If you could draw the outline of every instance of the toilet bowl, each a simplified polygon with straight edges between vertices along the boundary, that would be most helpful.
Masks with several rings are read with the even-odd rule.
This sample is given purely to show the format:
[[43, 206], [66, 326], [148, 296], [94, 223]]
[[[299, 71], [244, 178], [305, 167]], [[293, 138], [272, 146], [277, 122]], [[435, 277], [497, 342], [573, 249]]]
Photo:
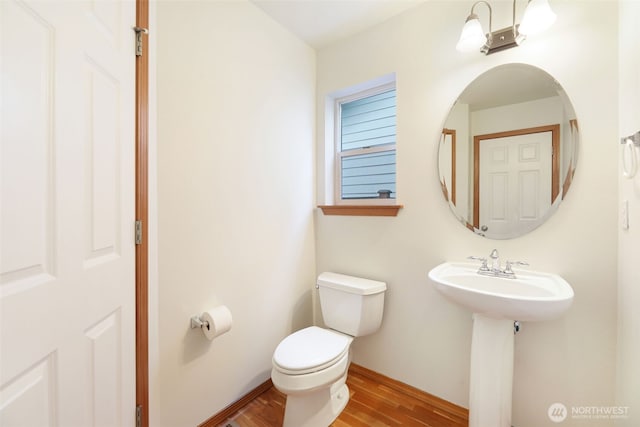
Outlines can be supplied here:
[[296, 426], [301, 427], [328, 426], [344, 408], [348, 400], [348, 389], [345, 383], [350, 360], [349, 348], [353, 338], [335, 331], [312, 326], [294, 333], [283, 340], [274, 353], [273, 359], [272, 380], [276, 388], [287, 395], [284, 426], [291, 427]]
[[345, 407], [349, 399], [349, 392], [346, 381], [350, 358], [350, 346], [354, 338], [372, 333], [380, 328], [386, 283], [332, 273], [322, 273], [318, 278], [317, 286], [319, 290], [321, 307], [325, 322], [329, 328], [313, 326], [300, 330], [286, 337], [277, 347], [273, 355], [271, 376], [274, 386], [287, 396], [283, 427], [327, 427], [335, 420]]

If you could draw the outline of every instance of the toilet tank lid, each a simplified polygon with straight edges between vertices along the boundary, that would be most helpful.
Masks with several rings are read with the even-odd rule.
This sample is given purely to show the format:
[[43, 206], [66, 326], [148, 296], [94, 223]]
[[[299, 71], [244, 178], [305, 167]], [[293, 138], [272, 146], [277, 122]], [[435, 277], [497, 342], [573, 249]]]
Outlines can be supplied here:
[[317, 282], [317, 286], [330, 288], [354, 294], [364, 295], [368, 295], [380, 293], [386, 291], [386, 283], [384, 282], [346, 275], [330, 272], [323, 272], [318, 277]]

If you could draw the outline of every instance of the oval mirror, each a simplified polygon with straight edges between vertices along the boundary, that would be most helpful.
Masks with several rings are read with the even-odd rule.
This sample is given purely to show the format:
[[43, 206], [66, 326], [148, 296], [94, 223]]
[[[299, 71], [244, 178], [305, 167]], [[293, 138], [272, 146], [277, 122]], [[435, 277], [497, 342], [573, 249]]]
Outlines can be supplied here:
[[544, 71], [528, 64], [505, 64], [487, 71], [471, 82], [455, 102], [445, 122], [439, 145], [439, 176], [444, 196], [454, 214], [463, 225], [477, 234], [494, 239], [507, 239], [520, 236], [538, 227], [556, 210], [569, 189], [575, 171], [579, 141], [578, 123], [571, 102], [558, 82]]

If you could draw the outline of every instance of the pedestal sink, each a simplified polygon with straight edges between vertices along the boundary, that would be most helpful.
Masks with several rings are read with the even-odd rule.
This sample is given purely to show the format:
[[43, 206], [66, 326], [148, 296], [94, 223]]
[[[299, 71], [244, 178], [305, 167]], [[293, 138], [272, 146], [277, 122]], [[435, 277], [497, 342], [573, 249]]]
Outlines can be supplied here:
[[521, 270], [515, 270], [515, 278], [508, 278], [478, 274], [478, 265], [469, 263], [456, 263], [446, 262], [429, 271], [429, 278], [435, 282], [435, 288], [450, 300], [472, 311], [474, 320], [471, 350], [469, 417], [469, 427], [511, 427], [511, 421], [514, 335], [514, 321], [543, 321], [561, 316], [571, 305], [574, 293], [570, 285], [561, 277], [555, 274]]

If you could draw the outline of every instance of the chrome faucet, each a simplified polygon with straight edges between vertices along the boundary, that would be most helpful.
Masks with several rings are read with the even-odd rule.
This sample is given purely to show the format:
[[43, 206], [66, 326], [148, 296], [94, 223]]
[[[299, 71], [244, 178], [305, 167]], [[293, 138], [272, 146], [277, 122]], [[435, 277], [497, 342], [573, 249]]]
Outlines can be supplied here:
[[490, 255], [491, 261], [491, 271], [495, 272], [499, 272], [500, 270], [500, 262], [499, 255], [497, 249], [493, 249]]
[[477, 272], [477, 273], [482, 275], [506, 278], [515, 279], [516, 276], [512, 269], [512, 265], [528, 266], [528, 263], [520, 261], [506, 261], [505, 269], [502, 269], [497, 249], [493, 249], [489, 257], [491, 260], [491, 267], [489, 267], [487, 258], [474, 256], [470, 256], [467, 258], [483, 262]]

